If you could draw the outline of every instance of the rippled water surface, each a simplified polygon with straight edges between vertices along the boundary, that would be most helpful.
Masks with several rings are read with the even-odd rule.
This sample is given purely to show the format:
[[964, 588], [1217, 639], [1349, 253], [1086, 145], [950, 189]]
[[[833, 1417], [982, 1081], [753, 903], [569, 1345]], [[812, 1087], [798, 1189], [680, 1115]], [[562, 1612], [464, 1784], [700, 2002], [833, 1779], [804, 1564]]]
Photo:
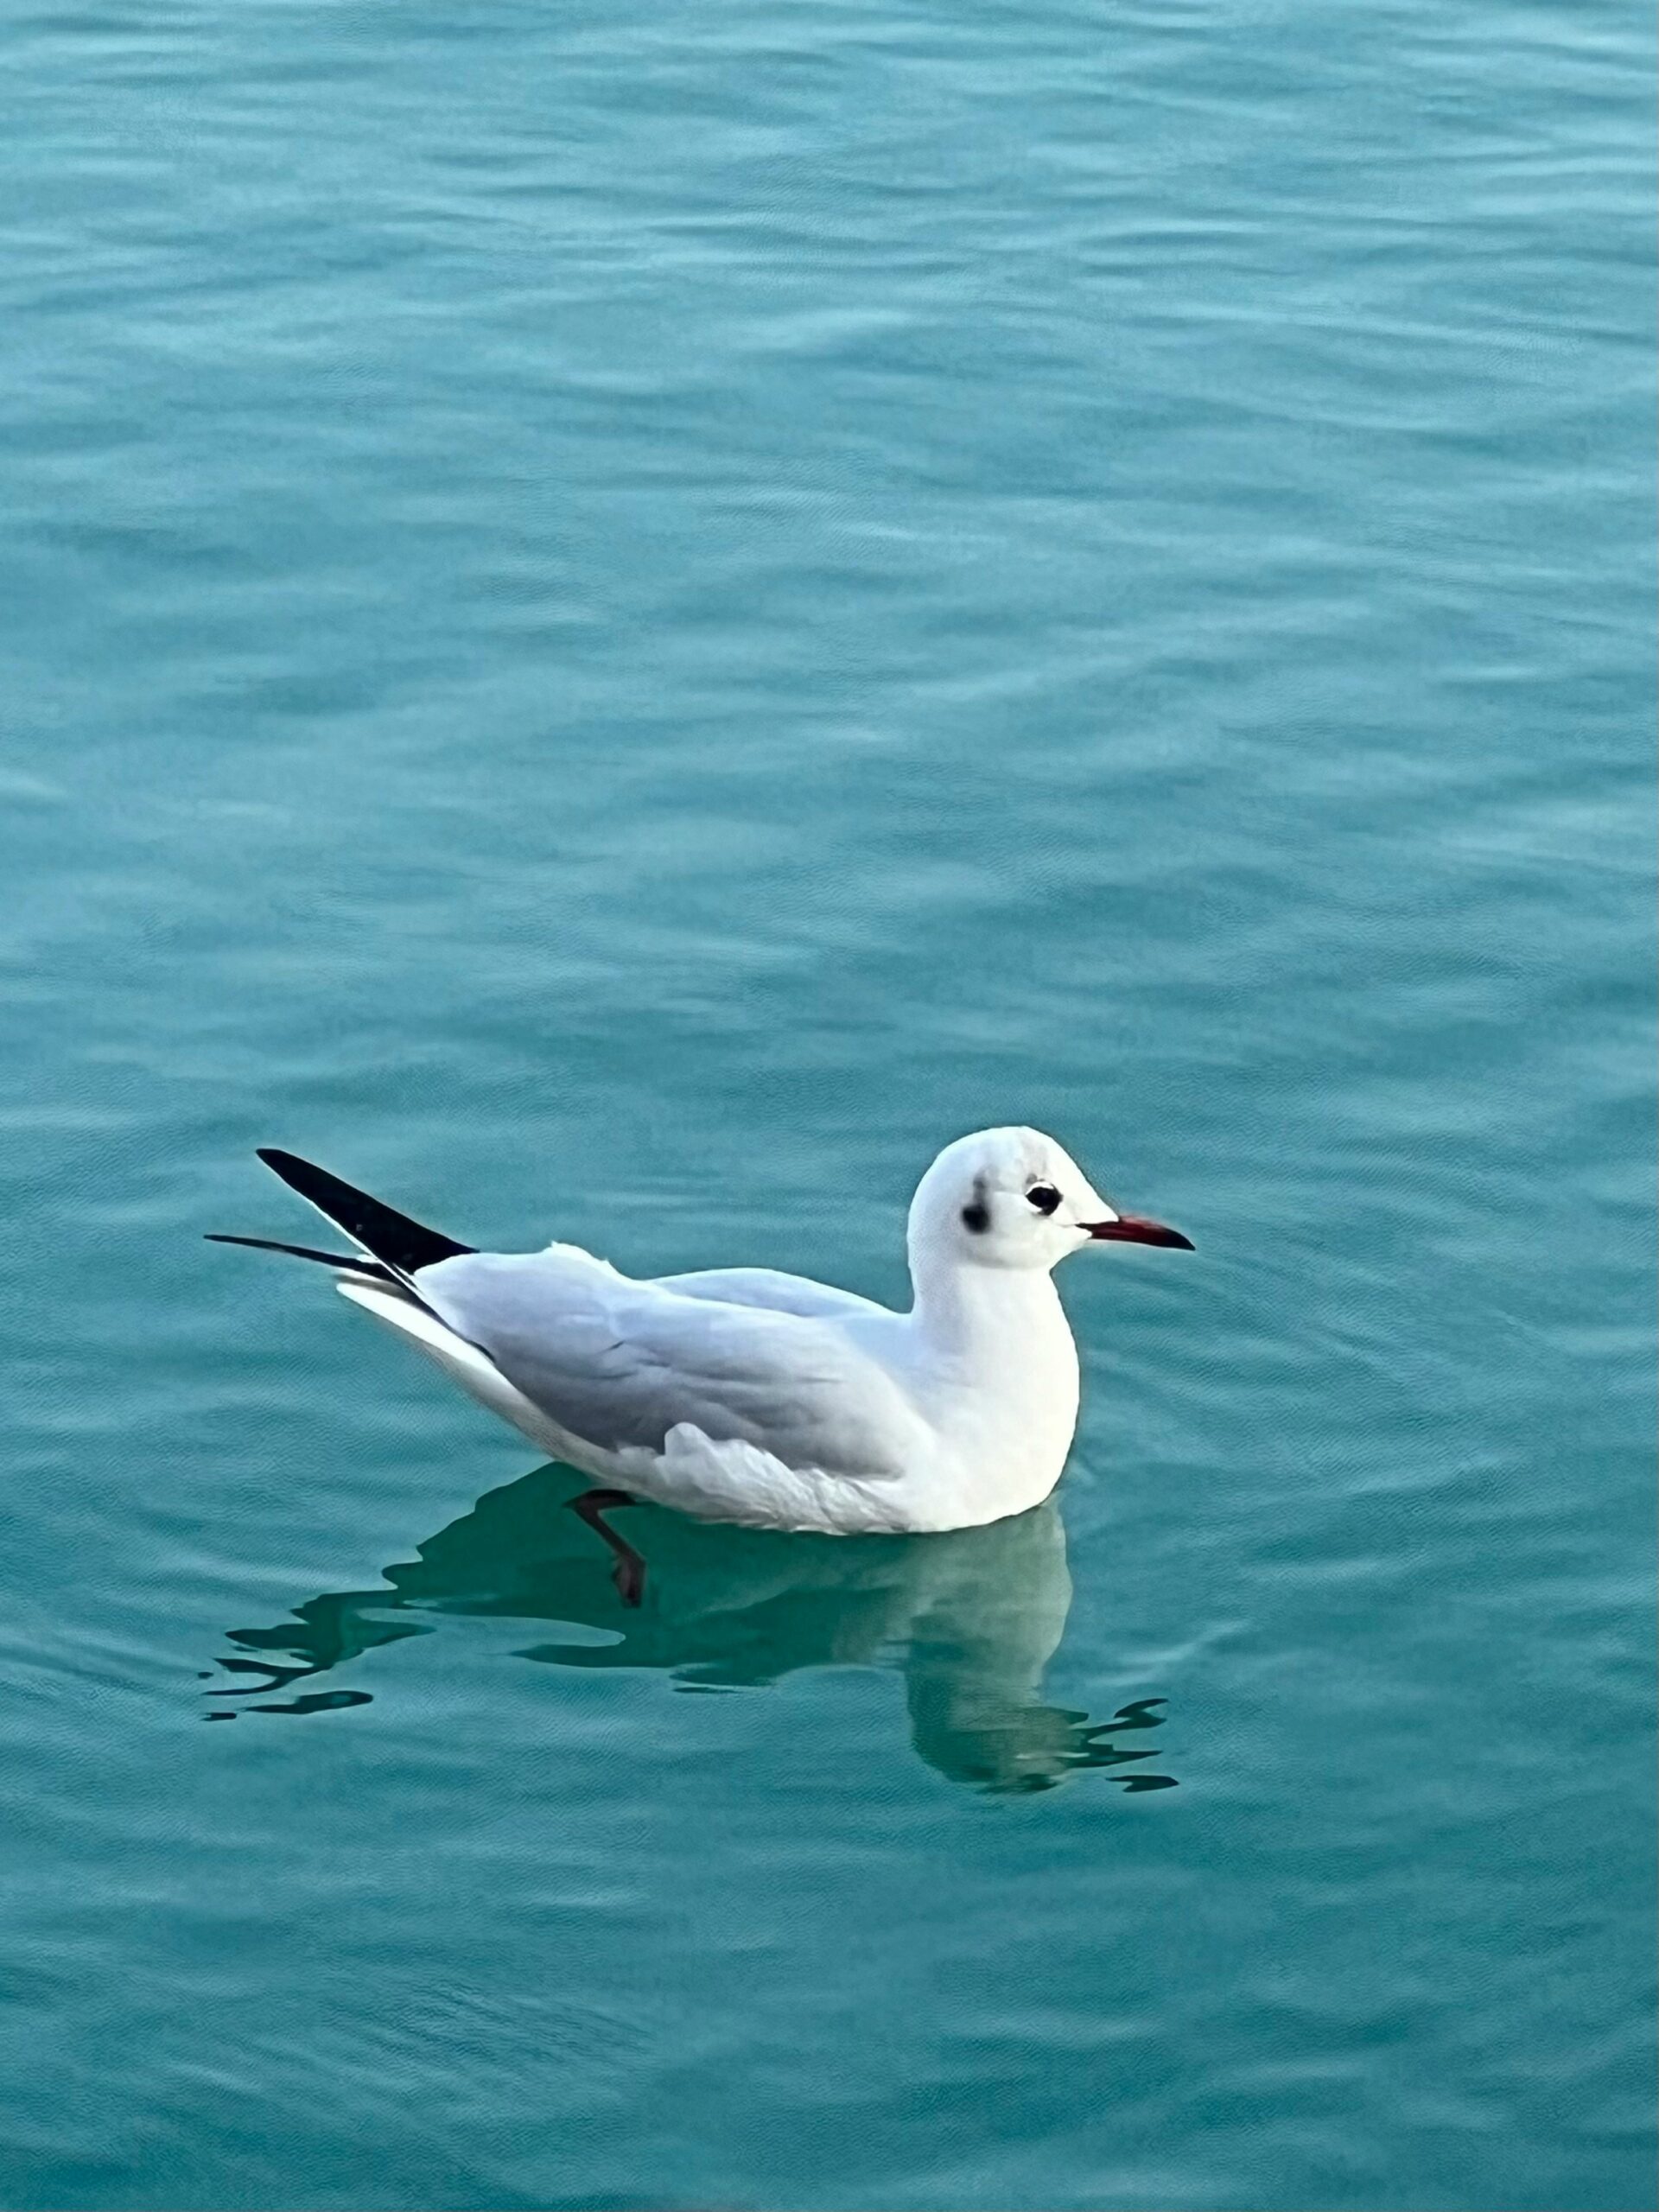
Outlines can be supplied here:
[[[1630, 2212], [1651, 2204], [1650, 589], [1649, 29], [1610, 4], [1014, 6], [903, 0], [724, 0], [713, 10], [122, 0], [14, 14], [0, 361], [6, 734], [0, 754], [0, 1179], [6, 1221], [2, 2198], [17, 2208], [810, 2212]], [[914, 1542], [772, 1538], [639, 1516], [647, 1599], [626, 1612], [551, 1469], [300, 1268], [202, 1243], [207, 1229], [302, 1234], [307, 1216], [251, 1160], [262, 1141], [306, 1151], [474, 1243], [573, 1236], [643, 1272], [747, 1259], [902, 1298], [901, 1208], [944, 1138], [1015, 1118], [1052, 1128], [1122, 1199], [1181, 1224], [1199, 1250], [1088, 1254], [1065, 1271], [1088, 1380], [1083, 1429], [1058, 1498], [1023, 1521]]]

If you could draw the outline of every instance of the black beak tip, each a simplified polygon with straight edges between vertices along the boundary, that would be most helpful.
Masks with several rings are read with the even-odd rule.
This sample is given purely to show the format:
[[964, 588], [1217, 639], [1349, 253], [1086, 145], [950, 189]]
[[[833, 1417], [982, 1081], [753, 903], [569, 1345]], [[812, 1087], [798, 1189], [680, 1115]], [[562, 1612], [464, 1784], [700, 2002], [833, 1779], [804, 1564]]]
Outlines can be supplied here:
[[1131, 1240], [1162, 1249], [1192, 1250], [1196, 1249], [1192, 1240], [1180, 1231], [1164, 1224], [1148, 1224], [1146, 1231]]

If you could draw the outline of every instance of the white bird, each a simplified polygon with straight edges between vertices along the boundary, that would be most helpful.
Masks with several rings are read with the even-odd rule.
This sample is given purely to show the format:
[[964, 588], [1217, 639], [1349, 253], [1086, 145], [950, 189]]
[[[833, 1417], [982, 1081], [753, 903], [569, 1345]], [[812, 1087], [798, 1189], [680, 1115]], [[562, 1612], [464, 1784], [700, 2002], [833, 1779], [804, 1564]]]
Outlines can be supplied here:
[[1192, 1249], [1188, 1238], [1158, 1222], [1119, 1211], [1096, 1192], [1060, 1144], [1032, 1128], [1007, 1127], [964, 1136], [943, 1150], [918, 1185], [907, 1219], [913, 1303], [906, 1313], [807, 1279], [763, 1268], [730, 1268], [638, 1281], [570, 1243], [525, 1254], [479, 1253], [421, 1225], [289, 1153], [262, 1148], [260, 1159], [353, 1240], [355, 1254], [331, 1254], [243, 1236], [214, 1239], [282, 1250], [337, 1267], [340, 1293], [413, 1341], [474, 1396], [551, 1455], [614, 1487], [574, 1502], [622, 1560], [618, 1585], [637, 1602], [627, 1547], [596, 1515], [642, 1497], [709, 1520], [841, 1534], [946, 1531], [994, 1522], [1037, 1505], [1058, 1484], [1074, 1436], [1079, 1395], [1078, 1353], [1050, 1272], [1062, 1258], [1093, 1242], [1135, 1243]]

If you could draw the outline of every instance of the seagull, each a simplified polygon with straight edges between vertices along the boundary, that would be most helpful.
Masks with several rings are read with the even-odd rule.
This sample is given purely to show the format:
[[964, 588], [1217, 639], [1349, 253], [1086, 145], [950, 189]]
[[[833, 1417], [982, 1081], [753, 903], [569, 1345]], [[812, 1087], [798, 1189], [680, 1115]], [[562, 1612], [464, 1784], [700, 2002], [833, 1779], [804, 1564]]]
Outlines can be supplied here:
[[754, 1267], [635, 1279], [569, 1243], [525, 1254], [480, 1252], [426, 1227], [294, 1154], [266, 1147], [257, 1157], [352, 1241], [346, 1254], [228, 1234], [210, 1240], [279, 1251], [335, 1268], [340, 1293], [415, 1344], [478, 1400], [550, 1454], [602, 1484], [571, 1503], [618, 1555], [618, 1588], [637, 1604], [640, 1573], [602, 1513], [645, 1498], [703, 1519], [783, 1530], [843, 1534], [944, 1532], [1024, 1513], [1058, 1483], [1074, 1435], [1079, 1402], [1078, 1352], [1051, 1274], [1058, 1262], [1090, 1244], [1116, 1243], [1192, 1249], [1180, 1231], [1109, 1205], [1054, 1139], [1014, 1126], [970, 1134], [945, 1147], [921, 1179], [908, 1212], [907, 1246], [914, 1300], [905, 1313], [810, 1279]]

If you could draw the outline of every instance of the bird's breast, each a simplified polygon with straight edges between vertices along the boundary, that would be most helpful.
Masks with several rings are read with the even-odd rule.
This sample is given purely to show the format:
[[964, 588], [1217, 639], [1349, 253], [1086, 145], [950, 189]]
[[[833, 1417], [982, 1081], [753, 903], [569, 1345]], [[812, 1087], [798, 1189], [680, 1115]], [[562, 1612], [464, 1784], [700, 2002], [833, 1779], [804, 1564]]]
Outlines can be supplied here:
[[1074, 1341], [1061, 1315], [1058, 1325], [952, 1351], [938, 1361], [932, 1379], [931, 1414], [956, 1481], [985, 1510], [973, 1517], [988, 1519], [1025, 1510], [1049, 1495], [1062, 1473], [1074, 1437], [1079, 1403], [1079, 1365]]

